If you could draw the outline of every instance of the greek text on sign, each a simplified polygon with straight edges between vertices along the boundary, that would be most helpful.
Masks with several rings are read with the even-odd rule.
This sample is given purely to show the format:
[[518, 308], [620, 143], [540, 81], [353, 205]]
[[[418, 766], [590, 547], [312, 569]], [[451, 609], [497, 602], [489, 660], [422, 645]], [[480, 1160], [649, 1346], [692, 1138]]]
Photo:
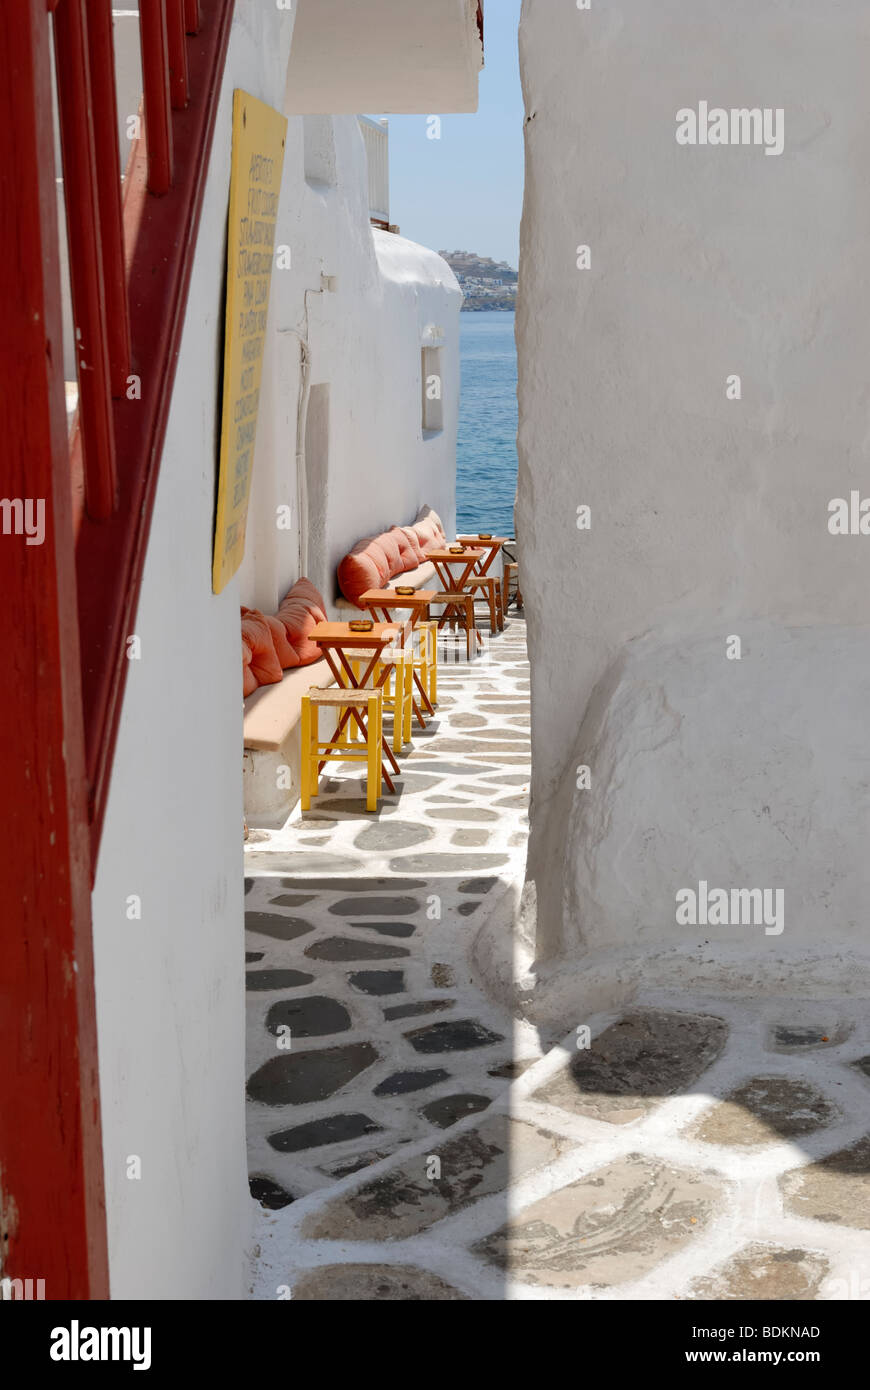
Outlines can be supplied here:
[[246, 523], [255, 442], [275, 236], [287, 124], [285, 117], [240, 89], [234, 92], [232, 151], [228, 231], [226, 314], [220, 459], [213, 566], [213, 591], [220, 593], [243, 560]]

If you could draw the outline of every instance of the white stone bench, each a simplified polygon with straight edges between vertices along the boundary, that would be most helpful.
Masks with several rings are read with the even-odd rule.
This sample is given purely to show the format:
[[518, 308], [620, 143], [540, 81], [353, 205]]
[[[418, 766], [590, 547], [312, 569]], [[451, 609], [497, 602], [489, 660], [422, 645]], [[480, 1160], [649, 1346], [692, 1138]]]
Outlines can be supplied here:
[[245, 815], [249, 826], [273, 826], [282, 824], [299, 798], [301, 752], [300, 737], [301, 699], [312, 686], [329, 687], [335, 683], [327, 661], [321, 661], [287, 670], [281, 682], [260, 687], [244, 700], [244, 768], [243, 779]]

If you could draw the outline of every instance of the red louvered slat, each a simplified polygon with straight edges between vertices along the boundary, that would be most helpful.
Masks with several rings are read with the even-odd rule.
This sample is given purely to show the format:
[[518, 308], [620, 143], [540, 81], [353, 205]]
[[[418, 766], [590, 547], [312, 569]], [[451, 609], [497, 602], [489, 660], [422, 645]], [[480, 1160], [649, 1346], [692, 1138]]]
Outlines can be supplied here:
[[172, 109], [184, 109], [188, 100], [188, 74], [184, 4], [184, 0], [167, 0], [167, 29], [170, 81], [170, 96]]
[[140, 0], [140, 24], [145, 130], [148, 159], [148, 191], [158, 195], [167, 193], [172, 183], [172, 136], [170, 119], [169, 72], [168, 41], [165, 0]]
[[92, 119], [84, 0], [58, 0], [54, 13], [57, 80], [69, 250], [69, 258], [79, 386], [79, 412], [84, 462], [86, 507], [91, 518], [100, 522], [112, 515], [116, 504], [117, 486], [107, 339], [106, 311], [95, 148]]
[[89, 0], [87, 17], [93, 124], [98, 186], [111, 392], [116, 397], [123, 395], [130, 369], [130, 342], [123, 232], [112, 16], [112, 0]]
[[199, 0], [184, 0], [186, 30], [188, 34], [195, 34], [199, 31], [200, 23], [200, 17]]

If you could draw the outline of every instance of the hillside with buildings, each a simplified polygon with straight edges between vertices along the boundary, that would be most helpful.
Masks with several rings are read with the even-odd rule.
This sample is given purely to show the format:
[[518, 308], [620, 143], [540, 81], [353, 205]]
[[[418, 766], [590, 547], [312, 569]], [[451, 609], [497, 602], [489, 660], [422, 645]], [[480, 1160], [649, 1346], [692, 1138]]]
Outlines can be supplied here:
[[465, 297], [462, 307], [463, 311], [506, 310], [515, 310], [518, 272], [505, 262], [497, 263], [490, 259], [464, 251], [442, 252], [441, 255], [448, 263], [456, 276]]

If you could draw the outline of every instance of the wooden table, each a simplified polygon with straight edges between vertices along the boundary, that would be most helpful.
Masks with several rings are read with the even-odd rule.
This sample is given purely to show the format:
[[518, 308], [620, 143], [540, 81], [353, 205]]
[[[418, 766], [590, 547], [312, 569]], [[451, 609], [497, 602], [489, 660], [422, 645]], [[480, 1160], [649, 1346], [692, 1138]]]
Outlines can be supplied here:
[[[427, 551], [426, 559], [432, 561], [445, 592], [462, 593], [478, 562], [484, 558], [485, 552], [479, 549], [467, 549], [455, 554], [448, 549]], [[447, 604], [438, 622], [439, 629], [458, 612], [457, 605]], [[450, 565], [462, 566], [461, 574], [455, 580]]]
[[[359, 599], [360, 604], [371, 612], [376, 619], [379, 613], [387, 623], [393, 622], [391, 609], [404, 609], [409, 611], [410, 616], [406, 623], [406, 629], [413, 630], [422, 619], [428, 616], [429, 604], [437, 599], [437, 591], [424, 589], [416, 590], [413, 595], [399, 595], [392, 589], [371, 589], [364, 592]], [[434, 716], [434, 709], [416, 668], [413, 673], [414, 682], [429, 714]], [[425, 721], [417, 701], [413, 700], [414, 712], [421, 727], [425, 727]]]
[[479, 548], [485, 548], [488, 552], [484, 557], [475, 567], [475, 572], [479, 575], [483, 576], [487, 574], [499, 552], [509, 538], [492, 536], [489, 540], [483, 540], [476, 536], [459, 536], [456, 541]]
[[[499, 630], [504, 630], [504, 615], [501, 597], [501, 581], [488, 573], [494, 561], [508, 538], [492, 536], [487, 540], [474, 536], [458, 536], [457, 541], [479, 548], [485, 548], [485, 556], [475, 565], [475, 577], [487, 579], [490, 592], [490, 611], [499, 617]], [[492, 586], [497, 586], [495, 593]]]
[[[321, 622], [316, 625], [307, 636], [320, 647], [334, 677], [340, 687], [361, 689], [367, 687], [375, 667], [381, 661], [383, 669], [371, 688], [383, 687], [396, 663], [386, 657], [388, 649], [404, 645], [404, 639], [410, 636], [411, 625], [399, 623], [382, 624], [376, 622], [370, 632], [355, 632], [347, 622]], [[348, 649], [371, 651], [371, 659], [358, 680], [346, 653]], [[399, 765], [385, 735], [382, 739], [383, 752], [395, 772], [399, 773]], [[353, 715], [364, 732], [364, 725], [356, 710], [345, 712], [340, 722], [336, 737], [340, 736], [349, 718]], [[383, 776], [391, 792], [395, 793], [395, 787], [385, 767]]]

